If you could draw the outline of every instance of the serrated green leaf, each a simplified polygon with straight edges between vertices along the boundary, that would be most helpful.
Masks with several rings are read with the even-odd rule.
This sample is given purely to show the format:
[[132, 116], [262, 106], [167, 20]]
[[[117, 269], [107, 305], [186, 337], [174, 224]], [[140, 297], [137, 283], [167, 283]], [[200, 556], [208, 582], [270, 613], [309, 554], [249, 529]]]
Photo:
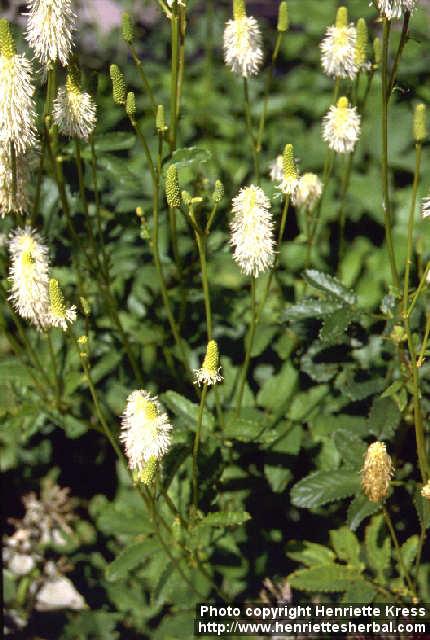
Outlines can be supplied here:
[[290, 420], [297, 421], [301, 421], [310, 414], [313, 409], [318, 405], [324, 396], [326, 396], [329, 389], [327, 385], [317, 385], [306, 391], [295, 395], [287, 414]]
[[339, 369], [339, 364], [337, 363], [326, 362], [322, 361], [316, 362], [316, 357], [320, 355], [320, 360], [324, 360], [320, 353], [326, 349], [326, 345], [322, 344], [319, 340], [313, 343], [305, 354], [301, 357], [301, 368], [309, 377], [317, 382], [326, 382], [332, 379]]
[[290, 493], [292, 502], [295, 506], [303, 508], [314, 508], [333, 501], [339, 500], [357, 493], [360, 487], [360, 481], [359, 474], [350, 470], [344, 469], [339, 469], [332, 471], [319, 471], [312, 473], [295, 484]]
[[226, 423], [224, 428], [222, 434], [225, 439], [231, 439], [246, 442], [258, 441], [261, 434], [267, 424], [267, 421], [262, 414], [262, 419], [259, 421], [255, 421], [254, 419], [250, 419], [232, 416], [226, 419]]
[[[178, 393], [174, 391], [167, 391], [160, 396], [160, 398], [165, 405], [177, 416], [183, 419], [191, 430], [195, 430], [198, 417], [199, 406]], [[202, 424], [206, 428], [212, 429], [214, 425], [214, 418], [206, 409], [203, 414], [203, 420]]]
[[332, 345], [342, 343], [346, 338], [346, 331], [350, 323], [354, 320], [355, 314], [350, 308], [345, 307], [325, 317], [323, 321], [323, 325], [319, 333], [320, 340], [327, 345]]
[[401, 546], [401, 553], [404, 565], [408, 571], [412, 566], [416, 557], [419, 545], [419, 536], [415, 534], [409, 537]]
[[34, 385], [34, 379], [32, 375], [38, 380], [39, 375], [36, 370], [32, 369], [32, 368], [21, 363], [18, 359], [13, 357], [7, 358], [3, 357], [0, 363], [0, 379], [10, 382], [18, 382], [23, 385]]
[[323, 292], [338, 299], [347, 305], [353, 305], [357, 302], [357, 298], [353, 291], [348, 289], [337, 279], [323, 272], [313, 269], [308, 269], [304, 271], [304, 277], [306, 281], [314, 287]]
[[118, 132], [102, 133], [104, 135], [96, 136], [94, 145], [95, 147], [95, 151], [99, 153], [130, 149], [136, 144], [136, 136], [128, 132], [116, 131]]
[[[327, 564], [333, 564], [335, 560], [335, 555], [331, 549], [320, 544], [307, 541], [303, 541], [300, 545], [301, 549], [295, 550], [287, 551], [287, 556], [295, 561], [300, 562], [308, 566], [322, 565]], [[290, 547], [295, 547], [295, 544], [291, 544]]]
[[367, 496], [363, 494], [359, 494], [353, 499], [348, 507], [347, 514], [347, 521], [348, 525], [352, 531], [356, 531], [362, 521], [371, 515], [373, 515], [379, 508], [378, 504], [368, 500]]
[[430, 501], [424, 498], [421, 494], [420, 488], [418, 488], [414, 495], [414, 503], [419, 521], [422, 528], [426, 531], [430, 526]]
[[122, 550], [116, 558], [107, 566], [105, 571], [107, 580], [112, 581], [123, 579], [127, 577], [130, 572], [143, 562], [146, 558], [150, 556], [158, 546], [157, 541], [151, 538], [146, 540], [132, 543]]
[[339, 529], [329, 531], [331, 543], [336, 554], [339, 559], [345, 561], [348, 565], [360, 567], [360, 544], [354, 533], [348, 528], [348, 527], [344, 526]]
[[205, 527], [228, 527], [241, 525], [251, 519], [251, 517], [249, 513], [245, 511], [228, 511], [224, 512], [215, 512], [207, 514], [197, 525], [198, 528]]
[[392, 437], [401, 420], [401, 414], [398, 407], [391, 398], [376, 398], [373, 402], [369, 416], [369, 431], [376, 436], [377, 440], [384, 440]]
[[268, 346], [271, 342], [273, 337], [277, 331], [277, 327], [270, 325], [258, 325], [256, 330], [251, 353], [251, 357], [256, 357], [260, 355]]
[[361, 574], [356, 570], [342, 565], [328, 564], [295, 571], [287, 577], [288, 582], [292, 588], [305, 591], [328, 592], [341, 592], [346, 590], [355, 582], [361, 579]]
[[372, 517], [370, 524], [366, 527], [365, 534], [365, 545], [368, 564], [374, 571], [380, 581], [384, 582], [385, 579], [384, 574], [389, 568], [391, 560], [391, 540], [385, 533], [381, 544], [379, 544], [379, 538], [381, 534], [381, 528], [383, 524], [383, 517], [381, 513]]
[[366, 604], [371, 603], [374, 599], [377, 593], [376, 589], [371, 583], [366, 580], [360, 579], [362, 580], [358, 580], [349, 586], [342, 598], [342, 603], [349, 603]]
[[274, 465], [264, 464], [264, 474], [274, 493], [282, 493], [285, 489], [291, 479], [293, 474], [290, 469]]
[[172, 155], [171, 164], [175, 164], [179, 167], [188, 167], [197, 164], [204, 163], [208, 162], [211, 158], [211, 154], [209, 150], [204, 148], [196, 147], [191, 147], [187, 148], [181, 148], [176, 150]]
[[364, 455], [368, 446], [360, 438], [349, 431], [341, 429], [341, 430], [335, 432], [333, 437], [336, 448], [341, 456], [345, 466], [355, 469], [359, 469], [363, 466]]
[[290, 306], [284, 311], [284, 320], [291, 321], [305, 319], [324, 318], [343, 308], [343, 304], [339, 301], [327, 300], [321, 300], [314, 298], [305, 298], [298, 303]]
[[263, 407], [270, 409], [276, 412], [287, 402], [294, 390], [297, 383], [298, 373], [294, 368], [290, 362], [286, 362], [279, 373], [267, 379], [259, 391], [257, 398], [257, 403]]

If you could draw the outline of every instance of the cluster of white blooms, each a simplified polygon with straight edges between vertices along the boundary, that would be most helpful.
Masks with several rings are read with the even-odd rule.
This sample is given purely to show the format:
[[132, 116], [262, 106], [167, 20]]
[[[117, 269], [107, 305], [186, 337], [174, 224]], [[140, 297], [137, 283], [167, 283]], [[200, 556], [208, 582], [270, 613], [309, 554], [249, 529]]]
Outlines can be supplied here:
[[66, 80], [65, 86], [59, 88], [56, 99], [53, 104], [53, 120], [58, 126], [61, 133], [67, 136], [80, 138], [84, 140], [88, 140], [88, 136], [93, 132], [96, 125], [96, 106], [92, 98], [88, 93], [81, 91], [78, 83], [72, 74], [68, 74]]
[[317, 175], [312, 173], [306, 173], [299, 177], [298, 186], [294, 194], [293, 205], [303, 207], [309, 210], [313, 209], [321, 197], [322, 193], [322, 188], [323, 186], [321, 181]]
[[11, 259], [9, 278], [12, 285], [10, 299], [17, 313], [23, 318], [28, 320], [40, 330], [44, 330], [51, 326], [61, 327], [63, 331], [67, 329], [67, 324], [73, 322], [76, 318], [76, 307], [66, 308], [57, 280], [49, 279], [49, 267], [48, 248], [42, 241], [38, 233], [27, 225], [12, 232], [9, 243], [9, 248]]
[[233, 18], [227, 22], [224, 32], [224, 57], [226, 65], [235, 73], [241, 75], [245, 78], [252, 76], [257, 75], [263, 61], [262, 37], [258, 23], [254, 17], [247, 17], [244, 0], [234, 0], [233, 9]]
[[400, 18], [404, 13], [406, 11], [412, 12], [415, 8], [417, 4], [418, 0], [377, 0], [377, 5], [379, 10], [381, 14], [390, 20]]
[[171, 442], [170, 433], [172, 428], [166, 413], [163, 413], [160, 405], [156, 397], [143, 390], [135, 390], [128, 397], [126, 406], [122, 418], [122, 431], [120, 438], [124, 445], [130, 469], [135, 472], [135, 479], [147, 484], [152, 478], [157, 463], [168, 450]]
[[323, 120], [323, 139], [328, 142], [329, 148], [338, 153], [351, 153], [354, 149], [360, 134], [360, 116], [357, 111], [356, 107], [350, 107], [347, 97], [341, 97], [338, 101], [336, 105], [332, 105]]
[[60, 62], [63, 66], [67, 65], [73, 45], [73, 32], [76, 27], [76, 16], [73, 10], [72, 0], [30, 0], [28, 4], [28, 18], [26, 35], [29, 45], [34, 51], [37, 58], [46, 69], [53, 63]]
[[279, 182], [279, 188], [284, 195], [291, 196], [293, 200], [299, 184], [299, 175], [296, 166], [294, 155], [294, 149], [292, 144], [286, 144], [284, 150], [282, 157], [282, 169], [281, 178]]
[[200, 385], [204, 384], [209, 386], [214, 385], [224, 380], [220, 373], [219, 358], [219, 353], [218, 346], [215, 340], [212, 340], [208, 343], [205, 357], [201, 368], [194, 370], [195, 379], [194, 383]]
[[291, 196], [292, 203], [296, 206], [303, 207], [308, 210], [312, 210], [320, 198], [322, 193], [322, 183], [318, 176], [312, 173], [298, 174], [295, 163], [293, 149], [292, 145], [286, 145], [283, 155], [279, 155], [271, 165], [270, 170], [270, 175], [273, 182], [278, 183], [280, 190]]
[[356, 48], [357, 34], [356, 27], [352, 24], [348, 24], [348, 15], [346, 7], [339, 7], [337, 15], [336, 24], [327, 28], [326, 35], [320, 46], [322, 54], [321, 59], [323, 69], [325, 73], [331, 77], [338, 78], [348, 78], [352, 79], [356, 76], [358, 69], [356, 62]]
[[230, 224], [231, 234], [230, 242], [234, 248], [233, 257], [244, 274], [256, 277], [261, 273], [267, 271], [272, 265], [274, 261], [273, 221], [270, 209], [271, 205], [263, 190], [259, 186], [251, 185], [240, 190], [238, 195], [233, 199], [232, 208], [234, 216]]

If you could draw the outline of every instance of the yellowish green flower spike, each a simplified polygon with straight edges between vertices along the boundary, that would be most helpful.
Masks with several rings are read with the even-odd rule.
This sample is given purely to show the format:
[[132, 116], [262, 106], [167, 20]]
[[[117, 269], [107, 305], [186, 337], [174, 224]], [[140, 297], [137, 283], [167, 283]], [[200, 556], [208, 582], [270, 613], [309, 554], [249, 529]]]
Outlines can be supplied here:
[[132, 119], [136, 114], [137, 110], [136, 105], [136, 101], [134, 92], [128, 92], [126, 100], [125, 109], [128, 116]]
[[212, 197], [213, 201], [218, 204], [222, 199], [224, 196], [224, 187], [223, 183], [219, 180], [216, 180], [215, 185], [214, 191]]
[[342, 109], [347, 109], [349, 105], [348, 98], [345, 96], [343, 96], [339, 98], [337, 104], [337, 108]]
[[67, 308], [65, 303], [63, 294], [60, 287], [57, 279], [51, 278], [49, 282], [49, 300], [50, 304], [49, 309], [49, 324], [52, 326], [62, 328], [64, 332], [70, 324], [76, 320], [76, 307], [74, 306]]
[[129, 13], [122, 13], [122, 36], [125, 42], [129, 44], [133, 43], [134, 37], [134, 26], [133, 21]]
[[80, 297], [80, 302], [84, 315], [88, 317], [90, 315], [91, 311], [91, 308], [88, 299], [84, 297]]
[[219, 372], [220, 372], [219, 359], [219, 351], [218, 346], [215, 340], [210, 340], [208, 343], [205, 357], [201, 369], [194, 370], [195, 378], [194, 382], [199, 385], [204, 384], [210, 386], [222, 381], [223, 379]]
[[136, 484], [142, 483], [146, 485], [150, 485], [154, 478], [157, 469], [158, 459], [154, 456], [153, 455], [144, 466], [144, 467], [138, 470], [134, 470], [132, 473], [133, 481]]
[[365, 65], [367, 57], [368, 41], [368, 31], [367, 27], [366, 22], [363, 18], [360, 18], [357, 23], [357, 36], [356, 40], [355, 61], [356, 64], [359, 69]]
[[173, 164], [168, 167], [166, 173], [165, 190], [167, 203], [170, 208], [180, 207], [181, 203], [181, 193], [178, 178], [176, 165]]
[[277, 28], [278, 32], [282, 33], [287, 31], [289, 27], [288, 6], [286, 1], [282, 1], [279, 6], [278, 17]]
[[373, 42], [373, 52], [374, 62], [375, 66], [379, 66], [381, 63], [382, 56], [381, 43], [380, 38], [376, 37]]
[[192, 202], [192, 197], [190, 193], [188, 191], [184, 190], [181, 193], [182, 202], [183, 202], [185, 206], [190, 206]]
[[297, 179], [298, 175], [295, 163], [294, 154], [294, 148], [292, 144], [286, 144], [284, 149], [282, 161], [282, 166], [284, 179], [288, 178], [292, 178]]
[[346, 27], [348, 24], [348, 11], [347, 7], [343, 6], [342, 6], [338, 8], [338, 9], [336, 17], [336, 23], [335, 23], [337, 28]]
[[164, 107], [161, 103], [157, 108], [156, 119], [156, 130], [161, 133], [165, 132], [167, 129], [167, 127], [165, 123], [165, 118]]
[[421, 143], [426, 139], [427, 135], [426, 112], [426, 105], [421, 103], [416, 106], [414, 115], [413, 126], [414, 141]]
[[4, 19], [0, 19], [0, 54], [7, 58], [12, 58], [16, 53], [16, 49], [14, 40], [12, 34], [10, 30], [10, 26], [8, 20]]
[[110, 67], [110, 75], [112, 83], [113, 99], [116, 104], [124, 105], [126, 101], [127, 90], [125, 81], [124, 77], [117, 64], [112, 64]]
[[246, 9], [245, 0], [233, 0], [233, 16], [235, 20], [246, 17]]

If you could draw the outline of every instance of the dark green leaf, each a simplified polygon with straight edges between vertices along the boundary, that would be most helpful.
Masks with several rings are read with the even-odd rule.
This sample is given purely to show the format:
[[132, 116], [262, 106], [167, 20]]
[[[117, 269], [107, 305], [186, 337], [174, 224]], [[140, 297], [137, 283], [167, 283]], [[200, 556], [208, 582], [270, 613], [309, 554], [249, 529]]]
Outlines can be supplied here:
[[333, 501], [342, 499], [355, 494], [359, 490], [360, 484], [360, 478], [358, 473], [347, 469], [340, 469], [333, 471], [317, 471], [304, 478], [294, 485], [291, 491], [291, 500], [295, 506], [303, 508], [314, 508]]
[[342, 284], [339, 280], [323, 272], [313, 269], [307, 269], [304, 273], [305, 280], [314, 287], [333, 297], [337, 298], [346, 305], [354, 305], [357, 301], [356, 295]]

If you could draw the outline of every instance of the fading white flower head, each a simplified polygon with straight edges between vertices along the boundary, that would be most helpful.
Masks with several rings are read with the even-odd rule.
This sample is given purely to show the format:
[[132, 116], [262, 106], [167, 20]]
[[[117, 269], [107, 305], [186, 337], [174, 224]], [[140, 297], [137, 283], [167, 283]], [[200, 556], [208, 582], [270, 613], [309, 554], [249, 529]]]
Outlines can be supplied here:
[[323, 120], [323, 139], [328, 142], [329, 148], [338, 153], [351, 153], [354, 149], [360, 134], [360, 116], [357, 112], [356, 107], [350, 107], [346, 97], [341, 97], [337, 102], [336, 106], [332, 105]]
[[220, 375], [219, 356], [219, 352], [217, 342], [211, 339], [208, 343], [205, 357], [201, 368], [194, 370], [195, 378], [194, 383], [200, 385], [204, 384], [210, 386], [222, 381], [223, 377]]
[[33, 82], [31, 65], [25, 55], [16, 53], [15, 44], [7, 20], [1, 18], [0, 23], [0, 145], [9, 146], [13, 142], [16, 154], [24, 153], [36, 144], [36, 115], [33, 97], [35, 90]]
[[14, 194], [13, 185], [13, 178], [10, 151], [8, 147], [0, 146], [0, 217], [4, 217], [7, 214], [14, 212], [22, 213], [27, 210], [29, 203], [28, 191], [29, 175], [29, 169], [26, 155], [18, 155], [16, 158], [16, 191]]
[[161, 407], [156, 397], [152, 397], [146, 390], [135, 390], [128, 397], [126, 407], [122, 417], [122, 431], [119, 437], [124, 444], [130, 468], [139, 474], [145, 471], [147, 467], [162, 458], [170, 447], [171, 438], [170, 433], [172, 428], [166, 413], [162, 413]]
[[72, 0], [29, 0], [28, 5], [26, 38], [30, 46], [34, 51], [37, 58], [45, 67], [58, 61], [66, 67], [73, 44], [73, 32], [76, 27], [76, 15], [73, 10]]
[[281, 182], [283, 175], [283, 155], [278, 155], [274, 161], [270, 165], [270, 177], [273, 182]]
[[[175, 0], [167, 0], [167, 5], [171, 8], [172, 8]], [[177, 0], [177, 4], [182, 6], [186, 6], [184, 0]]]
[[430, 501], [430, 480], [428, 481], [427, 481], [426, 485], [423, 486], [421, 490], [421, 496]]
[[358, 69], [356, 63], [356, 43], [357, 33], [354, 24], [348, 24], [348, 15], [346, 7], [340, 7], [337, 14], [336, 25], [327, 28], [325, 37], [320, 45], [322, 54], [321, 61], [324, 72], [329, 76], [335, 78], [348, 78], [352, 79], [356, 76]]
[[63, 294], [59, 285], [58, 280], [51, 278], [49, 282], [49, 310], [48, 310], [46, 323], [50, 326], [60, 328], [64, 331], [66, 331], [69, 324], [71, 324], [75, 321], [77, 316], [76, 311], [76, 306], [66, 307]]
[[88, 93], [81, 91], [79, 86], [71, 74], [67, 74], [66, 83], [64, 87], [60, 87], [53, 105], [53, 120], [58, 126], [60, 132], [64, 135], [88, 140], [88, 136], [93, 132], [96, 125], [96, 106], [92, 98]]
[[428, 196], [422, 199], [421, 204], [421, 215], [424, 219], [428, 217], [430, 217], [430, 193]]
[[225, 63], [234, 73], [242, 75], [244, 78], [257, 75], [263, 61], [262, 38], [259, 26], [257, 20], [253, 17], [246, 17], [245, 4], [243, 0], [234, 0], [233, 19], [229, 20], [226, 24], [224, 32], [224, 57]]
[[306, 209], [311, 210], [316, 204], [320, 198], [322, 193], [322, 182], [316, 174], [310, 173], [305, 173], [300, 177], [298, 186], [293, 199], [293, 205], [305, 207]]
[[10, 235], [9, 247], [11, 262], [9, 273], [9, 278], [12, 283], [12, 290], [9, 297], [17, 313], [23, 318], [27, 319], [40, 329], [46, 328], [47, 322], [47, 313], [49, 306], [49, 271], [48, 248], [43, 244], [38, 232], [27, 226], [16, 230]]
[[230, 242], [234, 248], [233, 257], [244, 274], [256, 277], [271, 267], [274, 261], [273, 221], [270, 209], [270, 202], [261, 188], [254, 185], [240, 189], [238, 196], [233, 199], [232, 208], [234, 216], [230, 224], [231, 234]]
[[389, 19], [396, 19], [401, 17], [406, 10], [411, 12], [416, 8], [418, 0], [377, 0], [377, 5], [379, 10], [381, 14]]
[[294, 155], [294, 148], [292, 144], [286, 144], [284, 150], [282, 157], [282, 175], [279, 184], [279, 188], [284, 195], [291, 196], [294, 200], [294, 196], [299, 184], [299, 175], [296, 166]]

